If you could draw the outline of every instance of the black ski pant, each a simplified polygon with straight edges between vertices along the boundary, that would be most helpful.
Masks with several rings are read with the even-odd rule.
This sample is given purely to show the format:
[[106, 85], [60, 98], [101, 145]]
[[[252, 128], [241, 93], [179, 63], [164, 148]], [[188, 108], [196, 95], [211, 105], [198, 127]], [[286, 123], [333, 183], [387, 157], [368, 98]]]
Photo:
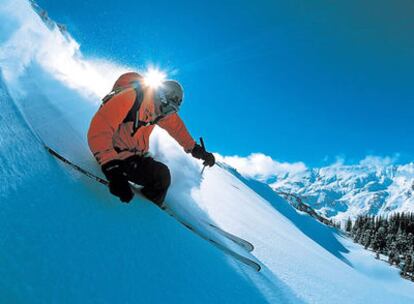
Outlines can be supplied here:
[[156, 161], [151, 157], [137, 156], [128, 157], [124, 162], [124, 171], [127, 175], [129, 180], [138, 185], [144, 186], [141, 192], [144, 196], [156, 204], [161, 207], [166, 195], [171, 182], [171, 177], [169, 169], [166, 165], [160, 162]]

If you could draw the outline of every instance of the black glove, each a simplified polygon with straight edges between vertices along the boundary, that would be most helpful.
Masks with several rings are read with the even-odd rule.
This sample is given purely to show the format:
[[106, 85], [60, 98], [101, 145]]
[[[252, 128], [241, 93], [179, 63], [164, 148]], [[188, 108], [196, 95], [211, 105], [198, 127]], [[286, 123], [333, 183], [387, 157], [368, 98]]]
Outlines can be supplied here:
[[208, 152], [201, 146], [197, 144], [196, 143], [191, 153], [194, 158], [205, 160], [204, 161], [203, 165], [212, 167], [215, 163], [215, 158], [213, 154], [209, 152]]
[[127, 177], [122, 168], [122, 160], [114, 160], [107, 163], [102, 166], [102, 170], [109, 182], [109, 189], [112, 194], [120, 198], [121, 202], [129, 203], [132, 199], [134, 195], [129, 185]]

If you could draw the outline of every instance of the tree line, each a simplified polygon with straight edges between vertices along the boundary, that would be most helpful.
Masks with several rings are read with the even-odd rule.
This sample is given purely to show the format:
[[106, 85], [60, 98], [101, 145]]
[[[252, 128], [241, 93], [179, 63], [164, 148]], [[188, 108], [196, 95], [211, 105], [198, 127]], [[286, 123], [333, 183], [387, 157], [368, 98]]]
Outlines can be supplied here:
[[387, 217], [379, 216], [359, 216], [354, 223], [348, 218], [345, 228], [346, 232], [349, 233], [355, 242], [363, 245], [366, 249], [370, 249], [376, 252], [376, 257], [380, 259], [380, 254], [387, 256], [389, 264], [398, 266], [401, 270], [401, 276], [414, 281], [414, 265], [413, 261], [414, 255], [414, 213], [396, 213]]

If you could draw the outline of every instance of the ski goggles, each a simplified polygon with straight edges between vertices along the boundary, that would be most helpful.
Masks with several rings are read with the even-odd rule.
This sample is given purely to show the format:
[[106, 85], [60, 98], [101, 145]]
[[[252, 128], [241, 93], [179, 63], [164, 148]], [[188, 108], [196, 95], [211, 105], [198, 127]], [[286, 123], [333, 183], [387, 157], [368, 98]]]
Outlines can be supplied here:
[[172, 99], [174, 98], [167, 98], [167, 97], [163, 91], [164, 90], [158, 90], [156, 94], [159, 100], [160, 110], [163, 115], [167, 115], [178, 112], [180, 104], [181, 104], [182, 100], [178, 100], [178, 98]]

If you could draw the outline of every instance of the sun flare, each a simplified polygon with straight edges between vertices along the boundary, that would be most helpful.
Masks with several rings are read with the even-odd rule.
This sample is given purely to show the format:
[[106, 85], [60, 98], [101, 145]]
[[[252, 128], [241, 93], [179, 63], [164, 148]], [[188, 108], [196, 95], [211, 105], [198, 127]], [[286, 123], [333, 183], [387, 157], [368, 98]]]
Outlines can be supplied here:
[[163, 82], [166, 78], [166, 73], [162, 71], [155, 68], [148, 68], [148, 69], [144, 74], [144, 78], [145, 84], [155, 89], [161, 86]]

